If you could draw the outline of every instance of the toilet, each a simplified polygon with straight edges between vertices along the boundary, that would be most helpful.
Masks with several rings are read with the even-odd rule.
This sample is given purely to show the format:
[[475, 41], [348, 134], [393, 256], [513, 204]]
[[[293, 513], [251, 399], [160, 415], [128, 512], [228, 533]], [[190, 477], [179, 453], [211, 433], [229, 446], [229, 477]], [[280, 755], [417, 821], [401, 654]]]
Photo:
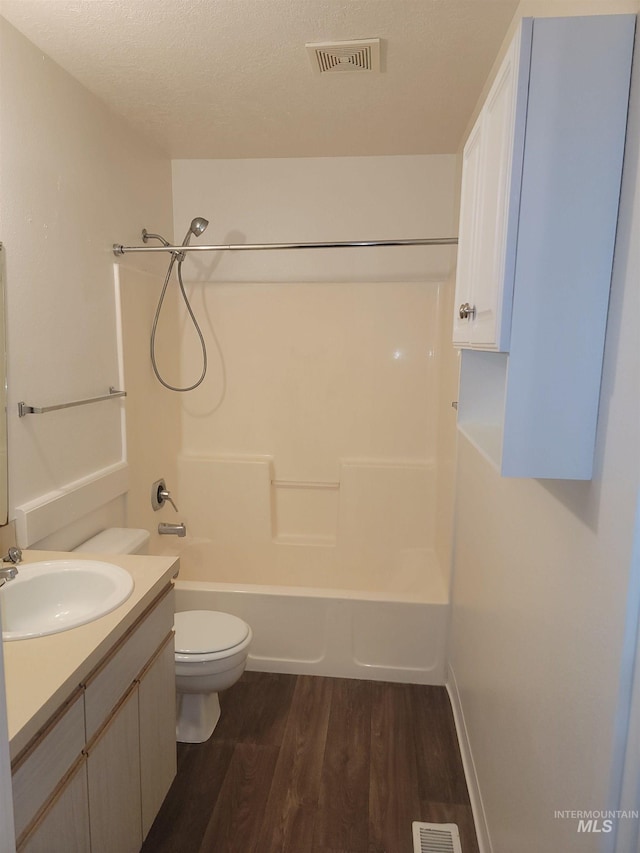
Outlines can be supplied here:
[[[245, 669], [252, 633], [250, 626], [237, 616], [217, 611], [192, 610], [175, 613], [175, 649], [177, 712], [176, 737], [179, 742], [200, 743], [209, 739], [220, 717], [219, 692], [233, 685], [240, 677]], [[110, 554], [148, 554], [150, 535], [145, 529], [109, 528], [77, 546], [74, 551]]]
[[74, 548], [73, 551], [92, 553], [119, 554], [148, 554], [150, 535], [147, 530], [130, 528], [107, 528]]
[[175, 613], [175, 643], [177, 710], [177, 741], [188, 743], [202, 743], [210, 737], [220, 717], [219, 692], [235, 684], [244, 671], [252, 638], [251, 628], [241, 618], [220, 611], [192, 610]]

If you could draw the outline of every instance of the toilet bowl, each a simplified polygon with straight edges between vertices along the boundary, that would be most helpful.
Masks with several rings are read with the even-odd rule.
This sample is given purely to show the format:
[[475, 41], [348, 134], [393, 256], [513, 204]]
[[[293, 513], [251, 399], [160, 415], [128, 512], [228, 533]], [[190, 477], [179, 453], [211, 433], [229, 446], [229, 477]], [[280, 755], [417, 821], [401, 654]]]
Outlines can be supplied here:
[[220, 717], [219, 692], [233, 685], [241, 676], [245, 668], [252, 637], [251, 628], [244, 621], [233, 615], [216, 611], [194, 610], [175, 613], [175, 642], [177, 709], [177, 741], [188, 743], [202, 743], [211, 736]]
[[[244, 671], [252, 636], [251, 628], [242, 620], [230, 614], [214, 611], [193, 610], [175, 613], [175, 646], [177, 713], [176, 736], [178, 741], [188, 743], [202, 743], [210, 737], [220, 716], [219, 692], [233, 685]], [[148, 530], [121, 528], [108, 528], [77, 546], [74, 551], [110, 554], [147, 554], [150, 537]]]

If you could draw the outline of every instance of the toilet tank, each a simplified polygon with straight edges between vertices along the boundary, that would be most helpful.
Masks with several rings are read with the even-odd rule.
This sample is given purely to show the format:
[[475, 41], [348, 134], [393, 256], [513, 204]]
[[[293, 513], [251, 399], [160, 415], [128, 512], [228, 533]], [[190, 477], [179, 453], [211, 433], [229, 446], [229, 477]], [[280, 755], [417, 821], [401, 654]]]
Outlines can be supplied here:
[[148, 554], [150, 535], [147, 530], [131, 528], [108, 528], [78, 545], [72, 550], [92, 553], [135, 554]]

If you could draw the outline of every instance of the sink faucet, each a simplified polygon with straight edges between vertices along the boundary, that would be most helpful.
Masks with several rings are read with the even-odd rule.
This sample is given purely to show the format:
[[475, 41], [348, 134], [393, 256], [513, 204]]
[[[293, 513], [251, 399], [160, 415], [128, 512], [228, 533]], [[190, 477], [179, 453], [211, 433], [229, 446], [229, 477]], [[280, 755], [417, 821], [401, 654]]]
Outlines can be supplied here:
[[2, 558], [2, 563], [10, 563], [14, 565], [5, 567], [0, 565], [0, 587], [4, 585], [7, 581], [14, 579], [18, 575], [18, 570], [15, 564], [21, 562], [22, 558], [22, 553], [20, 549], [16, 547], [10, 547], [7, 556]]
[[0, 587], [8, 581], [13, 579], [17, 576], [18, 572], [17, 568], [13, 565], [12, 567], [0, 568]]

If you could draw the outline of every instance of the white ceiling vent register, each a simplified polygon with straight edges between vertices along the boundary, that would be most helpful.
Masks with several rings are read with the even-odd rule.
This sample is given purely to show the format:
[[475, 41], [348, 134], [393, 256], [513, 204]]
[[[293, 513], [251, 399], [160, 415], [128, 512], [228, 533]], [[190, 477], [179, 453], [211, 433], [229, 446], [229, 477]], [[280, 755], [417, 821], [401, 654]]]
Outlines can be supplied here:
[[462, 853], [457, 824], [449, 824], [412, 822], [414, 853]]
[[362, 40], [314, 43], [306, 44], [313, 70], [317, 74], [330, 74], [350, 72], [380, 72], [380, 39], [363, 39]]

